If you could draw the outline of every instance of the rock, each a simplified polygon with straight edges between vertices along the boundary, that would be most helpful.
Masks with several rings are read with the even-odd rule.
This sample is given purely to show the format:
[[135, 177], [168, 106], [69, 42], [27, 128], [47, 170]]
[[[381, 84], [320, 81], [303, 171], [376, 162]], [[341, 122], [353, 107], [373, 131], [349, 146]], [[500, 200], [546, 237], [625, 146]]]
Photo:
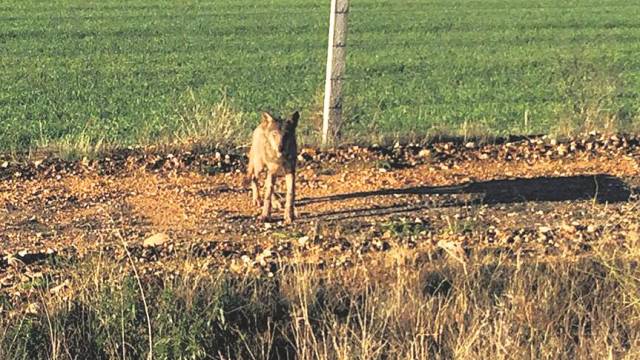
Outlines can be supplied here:
[[418, 154], [419, 157], [422, 158], [429, 158], [431, 155], [431, 151], [428, 149], [422, 149]]
[[538, 227], [540, 228], [538, 229], [540, 233], [544, 234], [549, 233], [552, 229], [548, 227], [544, 226], [540, 226], [542, 227]]
[[260, 254], [256, 257], [256, 263], [257, 263], [264, 267], [268, 264], [266, 262], [269, 258], [273, 257], [273, 255], [272, 251], [267, 249], [268, 250], [265, 250]]
[[59, 293], [66, 288], [69, 287], [70, 284], [69, 280], [65, 280], [62, 284], [56, 286], [50, 289], [49, 292], [52, 294], [57, 294]]
[[576, 233], [576, 229], [575, 226], [571, 225], [569, 225], [565, 224], [561, 226], [561, 229], [566, 232], [570, 234], [574, 234]]
[[308, 236], [303, 236], [298, 239], [298, 245], [302, 247], [306, 246], [310, 239], [310, 237]]
[[166, 243], [170, 241], [170, 240], [169, 236], [163, 233], [158, 233], [151, 236], [144, 240], [143, 245], [143, 247], [154, 247], [161, 246]]
[[566, 145], [564, 144], [560, 144], [557, 148], [557, 152], [560, 156], [564, 156], [568, 154], [568, 149]]

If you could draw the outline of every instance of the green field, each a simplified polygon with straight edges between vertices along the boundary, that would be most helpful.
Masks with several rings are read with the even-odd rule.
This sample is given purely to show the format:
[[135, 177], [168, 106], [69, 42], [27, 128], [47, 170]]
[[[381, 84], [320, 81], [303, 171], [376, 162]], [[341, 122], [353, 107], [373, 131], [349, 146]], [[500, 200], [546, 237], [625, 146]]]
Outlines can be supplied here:
[[[321, 101], [326, 53], [329, 1], [298, 0], [170, 1], [153, 0], [105, 1], [56, 0], [52, 1], [4, 0], [0, 6], [0, 151], [11, 151], [53, 146], [89, 148], [98, 144], [128, 145], [168, 141], [189, 137], [216, 137], [220, 123], [229, 119], [212, 110], [224, 103], [237, 121], [230, 125], [233, 135], [245, 135], [263, 108], [286, 112], [298, 107], [309, 120]], [[419, 0], [413, 1], [351, 0], [347, 81], [345, 92], [345, 135], [353, 137], [424, 136], [436, 133], [486, 133], [495, 135], [552, 132], [563, 126], [576, 127], [604, 123], [622, 131], [639, 127], [640, 101], [640, 0], [571, 1], [529, 0]]]

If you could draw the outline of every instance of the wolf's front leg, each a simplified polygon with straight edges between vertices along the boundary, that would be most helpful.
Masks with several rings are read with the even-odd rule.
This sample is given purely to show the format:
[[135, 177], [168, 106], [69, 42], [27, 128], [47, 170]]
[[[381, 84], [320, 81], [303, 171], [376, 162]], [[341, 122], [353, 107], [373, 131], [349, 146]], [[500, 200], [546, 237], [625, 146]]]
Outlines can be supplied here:
[[254, 206], [259, 207], [261, 206], [260, 198], [257, 179], [256, 177], [251, 177], [251, 181], [252, 201]]
[[265, 182], [264, 197], [262, 213], [259, 219], [262, 221], [268, 221], [270, 217], [271, 213], [272, 202], [273, 190], [274, 175], [269, 172]]
[[293, 171], [285, 175], [286, 189], [286, 195], [285, 212], [284, 217], [285, 223], [290, 224], [294, 221], [295, 217], [294, 207], [295, 197], [295, 171]]

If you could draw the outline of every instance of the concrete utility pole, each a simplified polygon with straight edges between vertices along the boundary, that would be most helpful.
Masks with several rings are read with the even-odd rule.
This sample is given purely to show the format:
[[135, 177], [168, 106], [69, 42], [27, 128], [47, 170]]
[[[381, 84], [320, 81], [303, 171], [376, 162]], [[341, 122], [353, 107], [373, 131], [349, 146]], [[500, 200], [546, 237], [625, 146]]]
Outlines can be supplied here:
[[328, 49], [323, 116], [322, 143], [323, 147], [335, 142], [336, 133], [341, 124], [343, 103], [342, 98], [342, 85], [344, 78], [346, 58], [347, 17], [349, 9], [349, 0], [331, 0], [331, 8]]

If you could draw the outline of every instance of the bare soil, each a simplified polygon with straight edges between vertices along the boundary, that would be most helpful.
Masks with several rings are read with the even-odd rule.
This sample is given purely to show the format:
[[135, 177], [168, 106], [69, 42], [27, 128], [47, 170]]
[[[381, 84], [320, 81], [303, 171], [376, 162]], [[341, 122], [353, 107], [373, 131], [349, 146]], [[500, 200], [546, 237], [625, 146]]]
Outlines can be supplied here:
[[[339, 267], [361, 262], [395, 261], [398, 253], [413, 254], [413, 263], [425, 263], [435, 256], [451, 256], [461, 261], [472, 253], [500, 254], [517, 260], [542, 256], [563, 258], [587, 255], [594, 251], [623, 251], [637, 245], [640, 222], [640, 148], [638, 136], [591, 136], [560, 143], [544, 138], [521, 139], [479, 146], [473, 143], [443, 142], [426, 146], [364, 147], [352, 146], [326, 152], [308, 148], [301, 150], [297, 185], [296, 224], [284, 227], [281, 213], [276, 210], [274, 223], [257, 223], [258, 210], [252, 206], [249, 191], [243, 185], [244, 155], [211, 151], [182, 152], [127, 150], [100, 159], [69, 162], [52, 159], [21, 161], [0, 158], [0, 289], [19, 294], [20, 285], [38, 275], [58, 284], [65, 276], [64, 269], [86, 257], [97, 255], [126, 263], [125, 248], [136, 259], [143, 272], [162, 273], [187, 261], [204, 269], [222, 266], [236, 272], [250, 270], [269, 277], [294, 260], [322, 267]], [[167, 234], [165, 243], [143, 247], [144, 240], [157, 233]]]

